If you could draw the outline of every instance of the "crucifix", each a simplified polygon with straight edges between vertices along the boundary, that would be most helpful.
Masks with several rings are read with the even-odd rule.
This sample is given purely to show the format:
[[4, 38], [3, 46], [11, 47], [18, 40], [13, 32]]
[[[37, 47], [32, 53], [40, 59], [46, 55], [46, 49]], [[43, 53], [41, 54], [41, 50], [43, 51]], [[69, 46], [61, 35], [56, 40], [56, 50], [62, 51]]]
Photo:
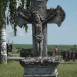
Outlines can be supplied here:
[[16, 11], [15, 16], [15, 21], [19, 27], [21, 27], [25, 24], [30, 24], [28, 23], [32, 24], [32, 31], [33, 45], [33, 56], [38, 57], [39, 56], [43, 57], [47, 56], [47, 23], [54, 23], [58, 25], [59, 26], [61, 26], [61, 23], [64, 21], [65, 17], [65, 13], [63, 9], [58, 5], [56, 9], [53, 8], [47, 9], [46, 5], [48, 0], [31, 0], [31, 4], [29, 8], [25, 9], [20, 6], [18, 8]]
[[60, 27], [62, 22], [64, 21], [65, 17], [65, 13], [63, 9], [58, 5], [57, 8], [54, 9], [54, 8], [47, 9], [46, 5], [48, 0], [31, 0], [31, 1], [30, 5], [31, 4], [29, 8], [25, 9], [20, 6], [18, 8], [16, 11], [14, 18], [16, 23], [17, 23], [18, 26], [22, 28], [23, 25], [28, 24], [32, 24], [32, 31], [33, 47], [33, 57], [28, 57], [25, 59], [20, 61], [20, 63], [24, 68], [24, 77], [57, 77], [58, 73], [57, 72], [57, 68], [56, 70], [58, 63], [59, 65], [59, 61], [52, 61], [55, 60], [51, 58], [53, 57], [49, 57], [47, 54], [47, 23], [54, 23], [58, 25]]

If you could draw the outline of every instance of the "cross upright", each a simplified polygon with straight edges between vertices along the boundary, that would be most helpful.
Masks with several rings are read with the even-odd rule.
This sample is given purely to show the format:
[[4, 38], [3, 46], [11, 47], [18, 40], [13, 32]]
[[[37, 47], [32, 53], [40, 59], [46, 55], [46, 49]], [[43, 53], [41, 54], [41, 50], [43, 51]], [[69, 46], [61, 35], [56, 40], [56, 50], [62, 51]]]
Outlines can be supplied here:
[[27, 24], [31, 23], [32, 25], [32, 31], [33, 45], [33, 56], [39, 56], [43, 57], [47, 56], [47, 23], [56, 23], [59, 27], [64, 20], [65, 18], [65, 13], [63, 9], [58, 5], [56, 9], [53, 8], [47, 9], [47, 6], [46, 5], [48, 0], [31, 0], [31, 6], [29, 8], [25, 9], [20, 6], [18, 8], [16, 11], [15, 16], [15, 21], [17, 24], [18, 25], [21, 27], [25, 24]]

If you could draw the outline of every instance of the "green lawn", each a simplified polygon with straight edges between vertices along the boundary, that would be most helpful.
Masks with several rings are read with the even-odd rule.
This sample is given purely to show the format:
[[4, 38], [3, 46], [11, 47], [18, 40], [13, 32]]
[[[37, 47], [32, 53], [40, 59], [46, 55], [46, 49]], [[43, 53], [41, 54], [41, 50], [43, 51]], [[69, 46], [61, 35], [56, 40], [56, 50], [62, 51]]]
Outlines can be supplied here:
[[77, 77], [77, 64], [60, 64], [58, 67], [59, 76], [57, 77]]
[[[0, 77], [23, 77], [23, 69], [19, 63], [20, 62], [12, 61], [10, 63], [9, 61], [7, 65], [0, 65]], [[77, 64], [61, 64], [58, 66], [58, 70], [59, 74], [58, 77], [77, 77]]]
[[20, 63], [15, 61], [11, 61], [10, 63], [9, 61], [7, 65], [0, 65], [0, 77], [23, 77], [23, 69], [20, 64]]

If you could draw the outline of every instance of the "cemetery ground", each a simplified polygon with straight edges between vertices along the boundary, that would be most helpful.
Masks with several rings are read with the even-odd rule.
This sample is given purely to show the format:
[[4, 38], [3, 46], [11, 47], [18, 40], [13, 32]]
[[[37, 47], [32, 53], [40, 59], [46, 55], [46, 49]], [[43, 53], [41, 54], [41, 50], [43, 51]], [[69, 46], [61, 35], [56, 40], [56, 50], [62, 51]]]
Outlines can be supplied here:
[[[9, 60], [7, 65], [0, 65], [0, 77], [23, 77], [24, 70], [22, 66], [20, 65], [19, 61]], [[59, 74], [58, 77], [77, 77], [77, 61], [76, 61], [72, 63], [68, 63], [68, 62], [63, 64], [59, 64], [58, 69]], [[14, 45], [14, 47], [19, 48], [23, 48], [21, 47], [26, 48], [30, 48], [33, 46], [31, 45]], [[66, 46], [66, 45], [61, 46], [60, 45], [57, 47], [70, 49], [72, 47], [74, 47], [70, 45]], [[48, 48], [50, 49], [55, 47], [57, 45], [51, 45], [53, 46], [49, 45]], [[17, 53], [16, 52], [16, 54], [17, 54]]]
[[[0, 77], [23, 77], [23, 72], [24, 72], [22, 67], [18, 61], [9, 61], [7, 65], [0, 65]], [[59, 73], [58, 77], [77, 77], [77, 66], [76, 62], [72, 64], [66, 64], [68, 63], [64, 64], [60, 64], [58, 67], [58, 71]]]

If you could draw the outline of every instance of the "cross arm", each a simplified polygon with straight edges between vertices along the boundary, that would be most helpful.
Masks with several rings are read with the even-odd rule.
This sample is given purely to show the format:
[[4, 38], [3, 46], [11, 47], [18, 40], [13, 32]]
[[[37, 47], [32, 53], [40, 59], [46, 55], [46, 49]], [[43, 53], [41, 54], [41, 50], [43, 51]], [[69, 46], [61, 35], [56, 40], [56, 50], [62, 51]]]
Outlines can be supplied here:
[[43, 25], [50, 22], [51, 20], [52, 22], [52, 20], [56, 14], [57, 13], [54, 13], [52, 14], [46, 18], [46, 19], [43, 23]]
[[31, 20], [28, 18], [30, 17], [28, 17], [22, 13], [20, 12], [19, 11], [19, 16], [24, 19], [26, 20], [24, 21], [26, 21], [30, 23], [31, 23]]
[[63, 9], [58, 5], [56, 9], [52, 8], [53, 9], [48, 9], [47, 12], [47, 17], [45, 21], [44, 20], [43, 24], [50, 23], [54, 23], [58, 25], [58, 26], [62, 26], [61, 25], [65, 18], [65, 13]]
[[14, 20], [16, 24], [20, 27], [24, 26], [23, 25], [31, 23], [31, 19], [30, 18], [31, 16], [29, 10], [25, 9], [23, 9], [20, 5], [15, 12], [14, 16]]

